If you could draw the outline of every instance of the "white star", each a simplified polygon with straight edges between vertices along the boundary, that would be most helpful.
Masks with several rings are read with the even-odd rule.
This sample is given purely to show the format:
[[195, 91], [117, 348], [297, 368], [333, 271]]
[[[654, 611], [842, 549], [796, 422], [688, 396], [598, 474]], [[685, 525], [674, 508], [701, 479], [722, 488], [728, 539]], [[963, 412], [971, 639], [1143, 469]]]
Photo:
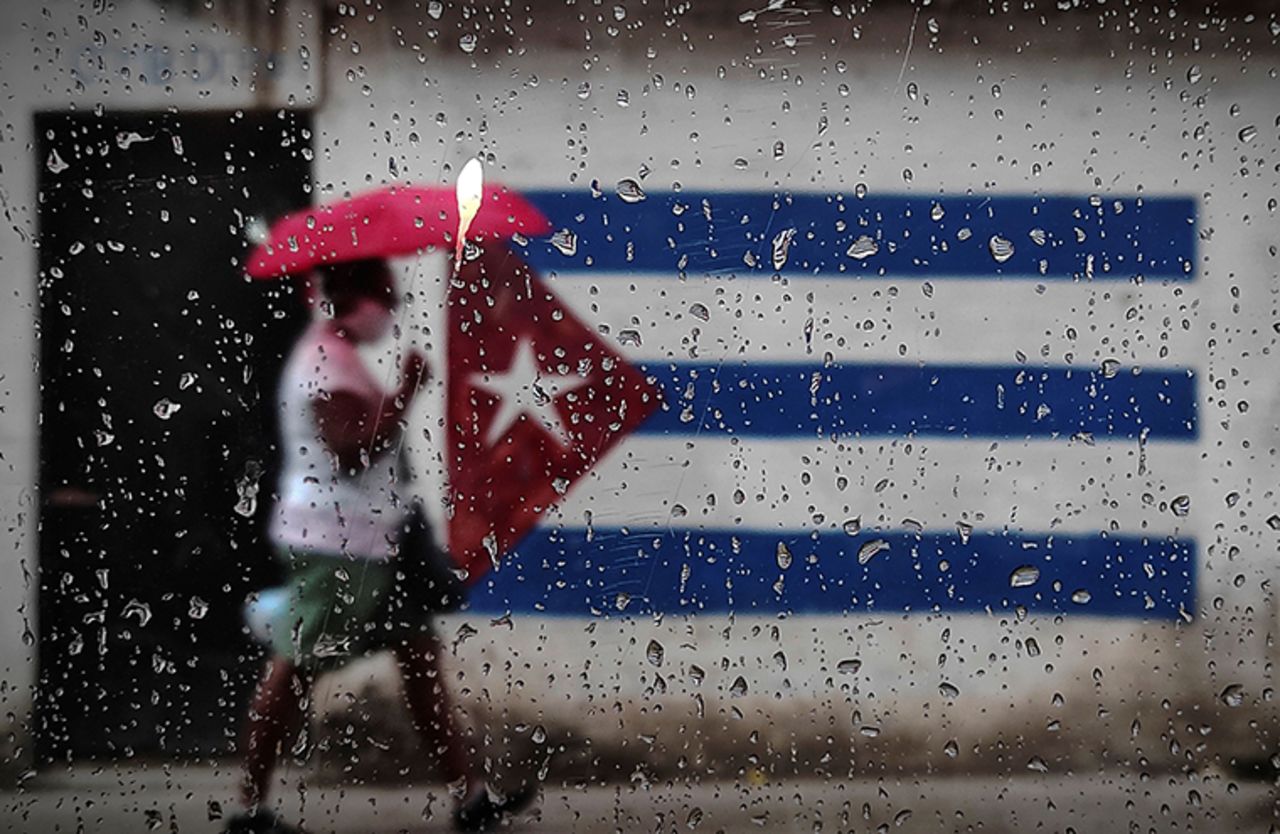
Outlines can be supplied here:
[[489, 424], [486, 441], [489, 446], [494, 445], [517, 420], [527, 419], [530, 413], [565, 447], [572, 445], [572, 438], [564, 424], [555, 405], [555, 399], [560, 393], [573, 390], [588, 382], [579, 376], [546, 374], [542, 373], [530, 340], [520, 339], [511, 363], [502, 374], [475, 374], [471, 376], [471, 383], [500, 398], [499, 410]]

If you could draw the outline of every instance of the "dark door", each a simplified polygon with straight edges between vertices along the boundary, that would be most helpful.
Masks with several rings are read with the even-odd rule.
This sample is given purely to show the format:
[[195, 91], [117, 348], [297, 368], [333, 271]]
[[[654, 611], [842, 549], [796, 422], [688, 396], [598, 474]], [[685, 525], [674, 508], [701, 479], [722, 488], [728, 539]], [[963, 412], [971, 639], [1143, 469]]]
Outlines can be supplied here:
[[262, 538], [263, 516], [274, 481], [274, 384], [284, 355], [305, 313], [288, 284], [246, 282], [241, 266], [254, 225], [308, 202], [310, 129], [307, 113], [216, 113], [212, 114], [47, 114], [36, 117], [39, 138], [40, 464], [41, 509], [37, 745], [40, 759], [157, 753], [191, 756], [227, 750], [261, 656], [242, 628], [240, 609], [247, 592], [272, 580], [271, 560]]

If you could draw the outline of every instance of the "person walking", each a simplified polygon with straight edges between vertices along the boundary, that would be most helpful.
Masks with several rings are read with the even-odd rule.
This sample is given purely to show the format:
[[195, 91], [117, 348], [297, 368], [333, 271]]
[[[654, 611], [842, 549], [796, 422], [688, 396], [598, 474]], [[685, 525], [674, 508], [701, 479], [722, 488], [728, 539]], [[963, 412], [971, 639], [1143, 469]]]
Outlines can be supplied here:
[[406, 354], [395, 390], [384, 391], [358, 356], [358, 346], [381, 340], [391, 329], [398, 300], [394, 276], [385, 260], [374, 258], [324, 265], [317, 270], [327, 314], [317, 315], [297, 342], [285, 366], [280, 384], [282, 469], [269, 534], [287, 579], [278, 593], [285, 604], [271, 626], [271, 656], [250, 705], [242, 736], [243, 772], [239, 795], [244, 809], [226, 821], [226, 834], [287, 834], [301, 830], [277, 818], [266, 806], [275, 762], [303, 720], [308, 695], [318, 674], [381, 648], [393, 650], [403, 679], [405, 700], [423, 750], [439, 754], [441, 768], [458, 800], [453, 819], [459, 831], [485, 831], [532, 801], [537, 787], [530, 784], [503, 799], [493, 795], [472, 764], [471, 755], [455, 723], [440, 663], [442, 645], [432, 630], [428, 605], [390, 604], [397, 580], [396, 558], [414, 519], [403, 491], [406, 475], [400, 448], [405, 415], [428, 375], [425, 357], [415, 350]]

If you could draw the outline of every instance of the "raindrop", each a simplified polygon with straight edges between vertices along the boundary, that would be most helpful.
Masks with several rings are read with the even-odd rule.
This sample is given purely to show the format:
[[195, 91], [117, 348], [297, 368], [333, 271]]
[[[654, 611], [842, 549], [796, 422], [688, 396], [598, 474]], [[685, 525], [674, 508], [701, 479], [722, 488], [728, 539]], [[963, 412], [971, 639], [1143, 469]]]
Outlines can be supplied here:
[[1266, 521], [1269, 527], [1274, 530], [1280, 531], [1280, 515], [1271, 515]]
[[122, 613], [122, 617], [137, 616], [139, 627], [145, 627], [153, 616], [149, 605], [136, 599], [131, 599], [125, 606]]
[[774, 271], [780, 271], [786, 265], [789, 255], [789, 250], [796, 232], [795, 228], [789, 228], [783, 230], [776, 235], [772, 242], [772, 256], [771, 260]]
[[691, 664], [688, 671], [691, 682], [695, 685], [700, 685], [705, 679], [705, 671], [700, 667], [695, 664]]
[[1194, 84], [1198, 83], [1202, 77], [1202, 72], [1201, 67], [1197, 64], [1193, 64], [1187, 71], [1186, 76], [1189, 83]]
[[780, 570], [786, 570], [792, 565], [793, 557], [791, 552], [787, 545], [783, 542], [778, 542], [776, 550], [776, 561]]
[[1076, 589], [1071, 595], [1072, 602], [1081, 605], [1088, 604], [1091, 600], [1091, 593], [1085, 589]]
[[1027, 762], [1027, 769], [1042, 773], [1047, 773], [1049, 768], [1045, 760], [1038, 756], [1034, 756]]
[[1016, 588], [1028, 587], [1035, 584], [1038, 580], [1040, 576], [1040, 571], [1036, 566], [1030, 565], [1024, 565], [1015, 569], [1010, 576], [1010, 586]]
[[993, 235], [989, 241], [989, 250], [994, 260], [999, 263], [1003, 263], [1009, 260], [1013, 255], [1015, 250], [1013, 242], [998, 235]]
[[618, 611], [622, 611], [626, 609], [629, 604], [631, 599], [630, 594], [623, 592], [619, 592], [616, 596], [614, 601], [615, 607]]
[[940, 203], [934, 203], [931, 208], [930, 213], [931, 219], [936, 222], [942, 220], [945, 215], [945, 210]]
[[1250, 143], [1258, 136], [1258, 128], [1254, 125], [1249, 125], [1244, 127], [1239, 131], [1238, 136], [1239, 140], [1244, 143]]
[[1180, 495], [1172, 500], [1169, 506], [1171, 511], [1175, 516], [1184, 518], [1189, 515], [1191, 504], [1191, 498], [1187, 495]]
[[465, 33], [459, 39], [458, 46], [465, 54], [471, 54], [475, 52], [478, 41], [477, 36], [473, 33]]
[[624, 202], [632, 204], [642, 201], [647, 197], [639, 182], [631, 178], [625, 178], [618, 181], [616, 188], [616, 192], [619, 198]]
[[729, 690], [732, 697], [740, 697], [746, 695], [748, 691], [748, 685], [743, 676], [739, 675], [732, 684]]
[[785, 155], [785, 143], [781, 140], [776, 140], [772, 150], [774, 159], [777, 160], [782, 159]]
[[206, 615], [209, 608], [209, 604], [199, 597], [193, 596], [189, 601], [188, 616], [194, 619], [203, 619]]
[[153, 405], [153, 412], [159, 419], [168, 420], [181, 409], [181, 404], [170, 401], [168, 398], [162, 398]]
[[547, 738], [547, 733], [543, 725], [536, 725], [533, 730], [530, 737], [535, 744], [541, 744], [545, 742]]
[[570, 257], [576, 255], [578, 239], [576, 234], [568, 229], [561, 229], [551, 236], [550, 241], [553, 246], [563, 255]]
[[1038, 246], [1043, 246], [1047, 241], [1047, 233], [1045, 230], [1038, 228], [1034, 228], [1029, 233], [1030, 239]]
[[1122, 364], [1116, 358], [1109, 358], [1102, 361], [1101, 369], [1103, 377], [1108, 379], [1115, 378], [1118, 374]]
[[1243, 687], [1239, 684], [1230, 684], [1221, 693], [1220, 698], [1225, 705], [1232, 708], [1237, 708], [1243, 706], [1245, 702]]
[[1032, 637], [1028, 637], [1024, 643], [1028, 657], [1038, 657], [1041, 652], [1037, 641]]
[[709, 310], [703, 303], [695, 303], [690, 306], [689, 311], [690, 315], [704, 322], [709, 320]]
[[854, 536], [858, 535], [861, 529], [861, 521], [860, 516], [846, 520], [843, 524], [842, 528], [845, 534], [849, 536]]
[[46, 166], [49, 171], [55, 175], [67, 170], [70, 166], [61, 158], [56, 149], [50, 151], [46, 161]]
[[962, 521], [957, 521], [956, 526], [960, 539], [961, 543], [966, 545], [969, 543], [973, 529], [974, 529], [972, 524]]
[[844, 674], [856, 674], [860, 670], [862, 663], [861, 659], [849, 658], [838, 662], [836, 668], [837, 672]]
[[878, 243], [872, 238], [866, 235], [862, 235], [853, 241], [847, 251], [848, 256], [857, 260], [863, 260], [876, 254], [879, 249]]
[[882, 539], [875, 539], [863, 544], [858, 551], [857, 557], [859, 565], [865, 565], [881, 552], [889, 549], [889, 543]]
[[943, 749], [945, 754], [950, 758], [957, 758], [959, 750], [957, 742], [953, 739], [946, 742]]
[[626, 329], [618, 332], [617, 339], [619, 345], [634, 346], [638, 346], [642, 344], [642, 338], [640, 332], [634, 329]]
[[663, 663], [665, 654], [663, 646], [658, 641], [650, 639], [646, 649], [646, 658], [650, 664], [656, 667], [660, 667]]
[[959, 696], [960, 690], [954, 685], [948, 682], [944, 682], [939, 685], [939, 692], [944, 698], [953, 699]]

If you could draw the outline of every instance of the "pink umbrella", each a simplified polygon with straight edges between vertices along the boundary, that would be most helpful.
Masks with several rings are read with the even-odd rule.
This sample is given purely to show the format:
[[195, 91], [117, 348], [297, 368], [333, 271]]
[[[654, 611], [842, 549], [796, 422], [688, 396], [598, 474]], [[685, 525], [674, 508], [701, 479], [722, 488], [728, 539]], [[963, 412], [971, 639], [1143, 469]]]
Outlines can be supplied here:
[[[247, 273], [255, 279], [270, 279], [305, 272], [322, 264], [418, 253], [432, 246], [451, 247], [458, 228], [458, 207], [454, 188], [443, 186], [393, 185], [287, 215], [274, 224], [266, 241], [254, 249], [247, 261]], [[550, 223], [527, 199], [501, 186], [490, 184], [484, 188], [483, 203], [468, 231], [468, 238], [508, 238], [515, 234], [538, 236], [550, 232]]]

